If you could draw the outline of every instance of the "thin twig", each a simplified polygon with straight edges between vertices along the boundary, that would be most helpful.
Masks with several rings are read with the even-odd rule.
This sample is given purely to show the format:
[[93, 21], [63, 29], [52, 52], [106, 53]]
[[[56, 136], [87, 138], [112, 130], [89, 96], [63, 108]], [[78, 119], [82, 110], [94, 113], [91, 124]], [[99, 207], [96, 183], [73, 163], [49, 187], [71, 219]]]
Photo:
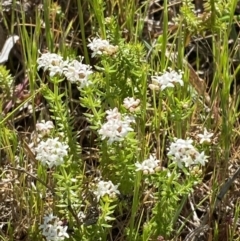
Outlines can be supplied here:
[[31, 177], [42, 184], [43, 185], [47, 188], [52, 192], [53, 195], [54, 193], [55, 192], [53, 188], [47, 185], [44, 181], [30, 173], [23, 168], [16, 168], [8, 166], [7, 168], [11, 170], [12, 170], [24, 173]]
[[[223, 199], [225, 195], [229, 189], [232, 184], [236, 179], [240, 173], [240, 166], [236, 172], [235, 172], [233, 176], [228, 179], [225, 184], [222, 185], [213, 206], [213, 210], [212, 208], [213, 212], [219, 204]], [[184, 240], [185, 241], [194, 241], [198, 240], [196, 239], [197, 235], [201, 232], [206, 231], [209, 229], [209, 225], [207, 223], [209, 219], [209, 210], [204, 216], [200, 225], [190, 233], [188, 234]]]

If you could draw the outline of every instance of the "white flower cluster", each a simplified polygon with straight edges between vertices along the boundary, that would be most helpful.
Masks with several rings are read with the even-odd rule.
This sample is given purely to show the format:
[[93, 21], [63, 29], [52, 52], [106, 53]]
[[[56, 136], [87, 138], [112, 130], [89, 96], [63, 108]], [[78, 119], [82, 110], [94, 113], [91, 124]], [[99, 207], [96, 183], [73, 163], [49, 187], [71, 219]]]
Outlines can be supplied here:
[[53, 122], [52, 121], [48, 121], [46, 122], [45, 120], [41, 120], [43, 121], [37, 123], [36, 126], [36, 130], [41, 132], [45, 132], [50, 130], [54, 128]]
[[140, 103], [140, 100], [138, 99], [134, 99], [133, 97], [129, 98], [131, 97], [126, 97], [128, 98], [125, 98], [123, 102], [123, 106], [131, 112], [134, 112], [136, 110]]
[[80, 58], [80, 61], [76, 60], [71, 61], [62, 59], [64, 58], [54, 53], [43, 53], [37, 60], [38, 65], [38, 70], [43, 67], [44, 71], [48, 70], [50, 74], [51, 77], [58, 75], [60, 76], [64, 75], [71, 83], [75, 83], [79, 84], [79, 87], [82, 88], [90, 84], [89, 76], [94, 72], [90, 69], [93, 68], [89, 65], [82, 64], [83, 58]]
[[104, 195], [109, 195], [110, 198], [113, 198], [117, 195], [115, 194], [120, 194], [119, 189], [118, 191], [118, 187], [119, 183], [118, 185], [114, 185], [111, 181], [105, 182], [107, 181], [99, 181], [97, 185], [96, 190], [95, 189], [94, 194], [96, 195], [98, 202], [100, 198], [106, 196]]
[[130, 132], [134, 130], [130, 127], [130, 123], [135, 122], [134, 119], [128, 116], [126, 116], [122, 117], [121, 113], [119, 113], [117, 108], [115, 108], [112, 110], [113, 109], [106, 111], [107, 115], [107, 122], [103, 124], [98, 132], [102, 137], [101, 140], [108, 139], [108, 140], [109, 145], [115, 141], [120, 141]]
[[137, 162], [136, 164], [135, 162], [136, 170], [137, 171], [143, 171], [144, 174], [150, 174], [148, 173], [153, 174], [158, 168], [158, 164], [160, 161], [155, 158], [157, 157], [155, 157], [151, 155], [150, 155], [149, 159], [144, 160], [142, 163]]
[[68, 155], [68, 151], [69, 146], [59, 141], [58, 138], [49, 138], [45, 141], [40, 141], [37, 146], [33, 150], [36, 154], [36, 160], [40, 161], [43, 165], [48, 165], [50, 169], [51, 168], [54, 166], [56, 166], [61, 165], [64, 161], [64, 157]]
[[178, 83], [182, 86], [184, 85], [184, 83], [182, 79], [182, 73], [181, 71], [177, 72], [169, 68], [169, 71], [165, 71], [161, 76], [151, 76], [152, 82], [153, 83], [149, 85], [149, 88], [153, 90], [159, 90], [159, 87], [162, 91], [163, 90], [166, 88], [173, 88], [177, 82]]
[[42, 235], [45, 236], [47, 241], [60, 241], [66, 239], [64, 238], [69, 238], [69, 236], [67, 232], [67, 226], [62, 226], [62, 222], [55, 216], [54, 217], [52, 213], [43, 217], [44, 221], [44, 223], [38, 227], [42, 230]]
[[54, 125], [52, 121], [48, 121], [46, 122], [45, 120], [41, 120], [43, 121], [37, 123], [36, 126], [36, 130], [40, 133], [40, 137], [43, 137], [49, 134], [52, 128], [53, 130], [54, 126]]
[[93, 52], [91, 56], [92, 58], [96, 56], [96, 55], [100, 55], [104, 54], [109, 55], [115, 54], [118, 49], [118, 46], [114, 46], [110, 44], [108, 40], [104, 40], [99, 38], [94, 38], [88, 45], [88, 46]]
[[205, 156], [204, 152], [199, 153], [196, 149], [192, 144], [193, 141], [190, 139], [186, 140], [180, 139], [175, 139], [175, 142], [171, 143], [168, 154], [167, 154], [172, 160], [176, 162], [179, 167], [182, 168], [184, 163], [185, 167], [188, 167], [195, 164], [200, 164], [204, 166], [207, 161], [207, 156]]
[[64, 67], [67, 63], [67, 61], [64, 61], [62, 56], [57, 55], [59, 54], [52, 53], [46, 52], [48, 53], [44, 53], [37, 59], [38, 69], [43, 68], [45, 72], [46, 71], [49, 70], [50, 74], [51, 77], [57, 75], [62, 75], [63, 73], [63, 69]]
[[73, 61], [68, 63], [64, 68], [64, 70], [63, 72], [66, 78], [72, 83], [78, 83], [80, 84], [80, 88], [82, 88], [89, 85], [91, 83], [89, 80], [89, 76], [94, 72], [91, 70], [91, 66], [83, 64], [82, 63], [83, 58], [82, 60], [81, 58], [81, 62], [74, 60]]

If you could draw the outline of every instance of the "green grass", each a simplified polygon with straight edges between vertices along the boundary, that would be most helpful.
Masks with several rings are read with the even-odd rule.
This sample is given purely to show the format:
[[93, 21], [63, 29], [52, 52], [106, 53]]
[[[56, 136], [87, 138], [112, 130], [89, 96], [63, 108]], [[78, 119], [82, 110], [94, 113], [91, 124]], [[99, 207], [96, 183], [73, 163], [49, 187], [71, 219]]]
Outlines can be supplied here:
[[[195, 15], [193, 2], [185, 0], [174, 20], [167, 8], [172, 7], [172, 15], [176, 9], [177, 4], [165, 1], [161, 7], [151, 5], [151, 1], [114, 0], [104, 1], [73, 1], [69, 0], [59, 5], [50, 1], [44, 1], [41, 9], [36, 9], [30, 18], [22, 8], [16, 16], [12, 10], [10, 18], [3, 12], [4, 24], [8, 26], [9, 34], [16, 32], [21, 38], [22, 59], [27, 80], [29, 84], [25, 89], [24, 96], [19, 97], [13, 91], [19, 83], [9, 87], [9, 83], [13, 77], [4, 67], [0, 68], [1, 111], [0, 118], [0, 240], [46, 240], [40, 228], [46, 214], [53, 213], [68, 226], [69, 237], [63, 240], [149, 241], [154, 240], [193, 240], [198, 237], [203, 240], [218, 240], [239, 241], [239, 183], [235, 182], [229, 187], [219, 202], [217, 198], [224, 183], [236, 172], [239, 165], [239, 61], [238, 16], [235, 12], [238, 1], [206, 1], [203, 15]], [[65, 60], [79, 60], [79, 55], [84, 56], [83, 63], [92, 66], [91, 84], [83, 88], [73, 84], [62, 74], [51, 77], [49, 71], [38, 70], [37, 59], [45, 52], [56, 53]], [[121, 140], [110, 143], [98, 132], [107, 119], [106, 110], [117, 108], [122, 117], [131, 115], [135, 121], [130, 125], [131, 131]], [[180, 167], [174, 161], [173, 156], [166, 155], [175, 139], [192, 139], [194, 146], [199, 153], [204, 152], [208, 160], [205, 166], [198, 164]], [[50, 168], [42, 163], [34, 152], [40, 141], [55, 138], [70, 146], [62, 164]], [[152, 90], [152, 76], [161, 76], [169, 68], [181, 74], [184, 84], [174, 84], [174, 88], [167, 88], [163, 90]], [[108, 39], [112, 46], [104, 54], [91, 57], [92, 51], [88, 48], [89, 41], [95, 38]], [[96, 195], [97, 185], [101, 180], [110, 181], [116, 186], [120, 194], [106, 195], [98, 199]], [[148, 159], [153, 154], [159, 162], [153, 173], [136, 171], [136, 164]], [[43, 137], [36, 130], [36, 124], [42, 120], [52, 120], [55, 126]], [[141, 102], [130, 111], [123, 105], [126, 97], [133, 97]], [[152, 8], [159, 14], [160, 26], [150, 26], [151, 22], [149, 18]], [[205, 128], [213, 134], [210, 142], [200, 143], [198, 135], [203, 133]], [[32, 107], [25, 115], [21, 109], [26, 103]], [[6, 112], [6, 105], [12, 100], [15, 105]], [[202, 66], [209, 60], [208, 70]], [[196, 152], [190, 156], [195, 160]], [[168, 21], [175, 21], [174, 26]], [[152, 27], [152, 32], [146, 30]]]

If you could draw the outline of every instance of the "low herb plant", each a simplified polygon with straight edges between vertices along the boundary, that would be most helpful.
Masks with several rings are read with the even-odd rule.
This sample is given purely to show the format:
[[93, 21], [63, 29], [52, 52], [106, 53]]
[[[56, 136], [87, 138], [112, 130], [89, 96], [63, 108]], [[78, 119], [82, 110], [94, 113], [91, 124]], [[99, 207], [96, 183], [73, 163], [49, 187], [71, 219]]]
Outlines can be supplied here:
[[[98, 58], [98, 64], [93, 67], [83, 63], [83, 58], [73, 59], [64, 59], [60, 54], [50, 53], [41, 54], [37, 61], [39, 69], [44, 68], [49, 85], [42, 83], [41, 92], [44, 98], [48, 102], [53, 122], [49, 121], [37, 123], [36, 128], [36, 141], [30, 145], [42, 172], [39, 178], [51, 180], [51, 186], [49, 191], [47, 185], [41, 192], [44, 197], [48, 191], [53, 192], [54, 205], [49, 211], [43, 210], [45, 215], [39, 228], [47, 240], [53, 240], [53, 236], [60, 240], [64, 238], [88, 240], [107, 240], [114, 224], [117, 220], [116, 216], [126, 212], [127, 208], [131, 208], [129, 223], [124, 230], [126, 240], [148, 240], [153, 237], [163, 236], [169, 238], [172, 234], [182, 206], [194, 188], [201, 180], [201, 170], [207, 161], [207, 157], [200, 143], [211, 143], [212, 134], [206, 131], [200, 135], [200, 142], [191, 140], [187, 135], [181, 140], [182, 126], [177, 124], [171, 134], [168, 128], [169, 110], [171, 110], [171, 123], [177, 122], [183, 119], [191, 118], [192, 111], [182, 109], [183, 105], [187, 105], [189, 101], [178, 99], [176, 94], [184, 85], [188, 85], [181, 71], [171, 69], [165, 70], [157, 75], [150, 76], [150, 67], [143, 58], [146, 54], [142, 45], [126, 43], [122, 40], [116, 45], [111, 45], [110, 41], [94, 38], [88, 45], [92, 52], [92, 58]], [[89, 125], [89, 131], [96, 135], [96, 145], [98, 149], [97, 169], [99, 173], [88, 186], [89, 190], [85, 190], [84, 163], [78, 151], [82, 148], [77, 143], [77, 135], [72, 128], [73, 119], [69, 111], [67, 93], [60, 93], [59, 86], [65, 78], [80, 91], [79, 104], [89, 111], [84, 114]], [[85, 225], [90, 222], [86, 216], [89, 202], [93, 203], [98, 212], [98, 216], [92, 225]], [[67, 234], [67, 226], [61, 223], [60, 219], [52, 214], [54, 210], [66, 219], [73, 230], [72, 234]], [[142, 215], [147, 201], [152, 204], [147, 218]], [[160, 143], [154, 144], [154, 138], [158, 139]], [[35, 188], [39, 189], [43, 184], [39, 183]], [[168, 143], [166, 150], [162, 142]], [[153, 132], [155, 136], [146, 138]], [[149, 197], [143, 197], [149, 192]], [[90, 201], [87, 195], [92, 195]]]

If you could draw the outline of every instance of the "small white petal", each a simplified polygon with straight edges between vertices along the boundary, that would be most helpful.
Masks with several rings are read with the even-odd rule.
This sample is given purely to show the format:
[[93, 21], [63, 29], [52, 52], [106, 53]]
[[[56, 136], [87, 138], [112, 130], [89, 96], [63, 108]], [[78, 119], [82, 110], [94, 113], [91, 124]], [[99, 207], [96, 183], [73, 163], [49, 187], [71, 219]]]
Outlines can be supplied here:
[[152, 81], [151, 89], [152, 87], [153, 89], [153, 85], [159, 85], [162, 91], [163, 90], [167, 88], [173, 88], [177, 82], [178, 83], [182, 86], [184, 85], [184, 83], [182, 79], [182, 73], [180, 70], [178, 74], [176, 71], [170, 69], [169, 71], [165, 71], [161, 76], [153, 76], [151, 77]]
[[200, 139], [200, 144], [205, 143], [203, 142], [211, 143], [211, 138], [214, 134], [207, 131], [205, 127], [204, 129], [204, 133], [203, 134], [199, 134], [197, 135]]
[[99, 181], [99, 183], [98, 183], [96, 188], [97, 188], [94, 192], [95, 196], [96, 195], [98, 201], [101, 197], [102, 197], [106, 195], [109, 195], [111, 197], [114, 193], [114, 195], [119, 194], [121, 193], [119, 191], [118, 188], [119, 183], [118, 185], [114, 185], [111, 181], [106, 182], [104, 181]]

